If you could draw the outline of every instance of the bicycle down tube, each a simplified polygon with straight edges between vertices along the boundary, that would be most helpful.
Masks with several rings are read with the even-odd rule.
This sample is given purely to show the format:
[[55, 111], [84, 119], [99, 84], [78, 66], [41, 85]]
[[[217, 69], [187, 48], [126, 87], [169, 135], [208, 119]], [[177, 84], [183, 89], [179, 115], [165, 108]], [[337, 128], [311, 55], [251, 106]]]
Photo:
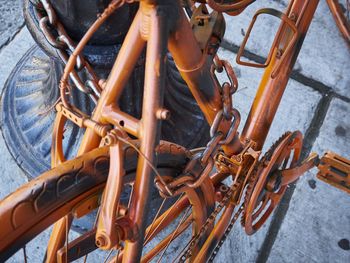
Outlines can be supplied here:
[[[276, 58], [276, 54], [278, 47], [275, 47], [273, 59], [268, 67], [266, 68], [259, 87], [241, 136], [241, 140], [248, 138], [256, 142], [256, 150], [261, 150], [263, 146], [278, 107], [287, 84], [290, 74], [298, 55], [305, 36], [318, 4], [319, 0], [311, 0], [307, 1], [301, 0], [291, 1], [287, 11], [287, 16], [296, 18], [295, 23], [298, 29], [297, 41], [295, 46], [285, 59], [282, 68], [277, 75], [273, 79], [272, 73], [278, 63]], [[218, 243], [224, 237], [225, 231], [229, 226], [231, 222], [231, 218], [235, 208], [230, 205], [225, 211], [198, 254], [194, 262], [206, 262], [210, 257]], [[291, 39], [291, 32], [282, 21], [276, 38], [280, 38], [279, 44], [284, 47]]]
[[[203, 63], [203, 55], [194, 37], [191, 29], [179, 3], [173, 1], [163, 4], [155, 5], [142, 1], [138, 12], [127, 35], [115, 64], [93, 115], [92, 119], [99, 123], [111, 123], [118, 126], [122, 123], [126, 131], [140, 139], [141, 143], [140, 150], [144, 155], [139, 157], [136, 179], [132, 196], [129, 216], [133, 226], [138, 230], [138, 236], [142, 238], [145, 231], [145, 221], [149, 195], [149, 190], [153, 181], [152, 171], [145, 158], [155, 163], [154, 150], [159, 141], [159, 124], [166, 110], [162, 108], [164, 77], [165, 55], [167, 44], [184, 78], [188, 84], [209, 122], [213, 122], [216, 113], [220, 110], [221, 102], [219, 94], [210, 76], [209, 66], [208, 62]], [[146, 70], [142, 116], [140, 121], [120, 111], [116, 104], [126, 82], [137, 60], [145, 45], [147, 40]], [[123, 255], [123, 262], [137, 262], [140, 258], [142, 250], [143, 240], [139, 238], [139, 240], [127, 241]], [[85, 153], [99, 145], [100, 139], [93, 129], [87, 129], [78, 154]], [[185, 47], [183, 42], [178, 39], [186, 39]], [[168, 41], [167, 36], [172, 31]], [[104, 243], [99, 239], [98, 242]]]
[[312, 19], [318, 4], [319, 0], [296, 0], [290, 2], [287, 13], [287, 16], [292, 19], [298, 29], [297, 34], [297, 40], [291, 51], [287, 54], [285, 54], [284, 62], [277, 76], [272, 77], [272, 73], [278, 62], [281, 58], [277, 58], [277, 53], [281, 47], [286, 46], [292, 37], [293, 32], [285, 27], [283, 22], [276, 38], [282, 37], [279, 42], [279, 46], [275, 47], [274, 54], [275, 54], [269, 66], [266, 68], [252, 106], [243, 130], [241, 137], [251, 139], [257, 143], [257, 149], [260, 150], [262, 149], [272, 123], [289, 79], [290, 74], [297, 58]]
[[[141, 256], [146, 217], [149, 203], [149, 191], [153, 182], [153, 172], [148, 161], [155, 165], [156, 161], [154, 150], [159, 142], [160, 119], [166, 118], [166, 111], [163, 107], [164, 72], [167, 46], [172, 55], [178, 68], [209, 123], [212, 124], [216, 115], [222, 108], [222, 103], [219, 90], [210, 74], [210, 57], [203, 54], [193, 34], [192, 30], [179, 2], [170, 0], [159, 3], [150, 0], [140, 2], [140, 8], [129, 30], [115, 64], [107, 81], [92, 117], [96, 123], [111, 124], [124, 127], [127, 132], [140, 139], [140, 150], [145, 156], [139, 156], [135, 183], [131, 203], [129, 216], [133, 227], [139, 231], [138, 239], [127, 241], [123, 256], [123, 262], [138, 262]], [[240, 140], [248, 138], [257, 143], [257, 149], [261, 149], [265, 140], [286, 86], [289, 76], [319, 0], [296, 0], [291, 2], [288, 15], [294, 17], [298, 30], [298, 41], [291, 51], [286, 56], [282, 68], [273, 79], [271, 74], [278, 60], [275, 55], [266, 69]], [[116, 102], [119, 98], [137, 60], [147, 43], [146, 71], [142, 112], [142, 119], [138, 120], [120, 110]], [[92, 128], [87, 128], [79, 150], [79, 156], [99, 146], [101, 138]], [[283, 24], [279, 32], [281, 38], [280, 45], [290, 42], [290, 31]], [[206, 258], [216, 238], [208, 239], [198, 258]], [[238, 153], [241, 146], [236, 135], [232, 149], [228, 148], [231, 153]], [[227, 133], [229, 127], [228, 123], [219, 128]], [[214, 229], [213, 236], [221, 235], [222, 231], [214, 232], [221, 226]]]

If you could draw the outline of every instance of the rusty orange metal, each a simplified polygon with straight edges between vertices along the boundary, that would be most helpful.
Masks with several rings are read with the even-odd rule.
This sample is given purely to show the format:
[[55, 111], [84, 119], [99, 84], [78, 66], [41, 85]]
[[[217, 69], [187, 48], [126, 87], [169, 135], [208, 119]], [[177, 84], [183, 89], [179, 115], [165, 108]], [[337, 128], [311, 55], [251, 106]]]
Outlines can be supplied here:
[[[64, 38], [72, 48], [72, 54], [68, 60], [60, 83], [61, 101], [56, 105], [57, 115], [53, 134], [52, 161], [53, 170], [39, 178], [44, 181], [59, 175], [95, 172], [100, 178], [104, 172], [105, 180], [101, 179], [92, 187], [58, 208], [37, 224], [43, 228], [47, 222], [56, 221], [48, 246], [46, 262], [67, 262], [82, 256], [98, 248], [106, 250], [117, 249], [121, 251], [110, 262], [147, 262], [159, 254], [161, 259], [170, 243], [183, 232], [192, 226], [192, 238], [180, 256], [179, 261], [202, 262], [213, 259], [241, 213], [247, 234], [253, 234], [261, 227], [281, 200], [288, 185], [296, 180], [306, 171], [318, 164], [318, 155], [312, 155], [303, 163], [299, 159], [303, 140], [300, 132], [288, 133], [260, 160], [260, 154], [299, 52], [319, 1], [315, 0], [291, 0], [285, 13], [270, 9], [260, 10], [254, 17], [237, 58], [239, 63], [266, 68], [241, 136], [237, 130], [241, 120], [238, 110], [234, 108], [232, 98], [238, 87], [238, 82], [232, 66], [226, 61], [218, 59], [216, 52], [225, 30], [223, 13], [236, 16], [255, 0], [225, 1], [206, 0], [194, 1], [182, 1], [195, 16], [190, 22], [179, 1], [139, 0], [139, 9], [130, 27], [107, 81], [101, 81], [92, 72], [94, 95], [97, 105], [90, 117], [75, 107], [69, 99], [70, 79], [75, 78], [80, 88], [84, 90], [75, 73], [75, 66], [91, 69], [81, 55], [90, 38], [113, 11], [132, 0], [113, 0], [75, 47], [68, 38]], [[170, 112], [163, 106], [165, 68], [169, 50], [182, 77], [186, 82], [200, 109], [211, 127], [211, 139], [203, 149], [188, 153], [178, 145], [160, 142], [160, 129], [162, 121], [169, 119]], [[241, 58], [250, 33], [258, 15], [267, 13], [281, 18], [281, 23], [265, 64], [261, 65], [242, 63]], [[146, 54], [145, 82], [141, 117], [138, 119], [120, 110], [118, 101], [134, 67], [144, 50]], [[86, 130], [76, 159], [67, 162], [63, 150], [64, 127], [67, 120]], [[81, 217], [99, 205], [99, 216], [91, 230], [72, 242], [68, 242], [68, 232], [74, 217]], [[346, 188], [349, 176], [348, 161], [330, 154], [322, 159], [320, 177], [339, 187], [344, 182], [332, 173], [330, 166], [346, 171]], [[162, 176], [156, 168], [164, 146], [165, 154], [172, 157], [180, 155], [187, 161], [176, 167], [178, 173], [173, 176]], [[160, 214], [147, 227], [147, 218], [150, 208], [153, 187], [157, 189], [161, 198], [174, 200], [173, 204]], [[181, 215], [181, 219], [176, 229], [142, 256], [143, 248], [159, 233], [171, 225]], [[134, 178], [126, 182], [126, 164], [131, 157], [126, 147], [138, 154]], [[0, 209], [0, 223], [8, 218], [10, 207], [15, 206], [10, 197]], [[126, 184], [133, 185], [128, 206], [120, 202], [121, 193]], [[57, 19], [48, 2], [41, 0], [48, 12], [42, 23], [50, 23]], [[21, 198], [27, 190], [35, 189], [35, 183], [30, 183], [13, 195], [16, 200]], [[214, 73], [225, 70], [230, 81], [221, 85]], [[108, 172], [97, 169], [99, 159], [107, 160]], [[13, 236], [11, 242], [22, 244], [23, 239]], [[233, 182], [227, 186], [223, 182], [229, 176]], [[10, 249], [5, 241], [0, 247], [5, 250]], [[60, 32], [65, 35], [60, 23], [56, 23]], [[209, 14], [207, 5], [213, 9], [215, 13]], [[289, 158], [293, 158], [290, 165], [284, 165]], [[218, 173], [211, 174], [215, 164]], [[79, 254], [74, 254], [75, 250], [84, 251]], [[202, 4], [196, 8], [195, 2]], [[238, 207], [244, 197], [243, 205]]]

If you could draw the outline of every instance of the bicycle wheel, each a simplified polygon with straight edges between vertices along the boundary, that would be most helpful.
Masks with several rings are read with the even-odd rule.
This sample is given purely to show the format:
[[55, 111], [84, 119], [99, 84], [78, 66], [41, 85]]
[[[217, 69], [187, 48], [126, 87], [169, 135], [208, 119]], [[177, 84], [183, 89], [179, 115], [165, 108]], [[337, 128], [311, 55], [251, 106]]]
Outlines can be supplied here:
[[328, 5], [332, 13], [336, 23], [338, 27], [349, 47], [350, 47], [350, 0], [327, 0]]
[[[73, 213], [76, 206], [88, 198], [102, 192], [109, 171], [109, 148], [105, 147], [94, 150], [74, 160], [66, 162], [54, 169], [43, 174], [8, 196], [0, 202], [0, 262], [5, 261], [31, 240], [65, 215]], [[213, 192], [213, 187], [209, 181], [196, 190], [189, 190], [181, 200], [181, 205], [175, 204], [169, 208], [176, 207], [177, 211], [170, 213], [171, 217], [162, 221], [161, 226], [148, 235], [148, 241], [154, 238], [163, 228], [168, 228], [183, 214], [186, 207], [191, 208], [191, 212], [186, 218], [187, 225], [176, 226], [176, 230], [181, 228], [182, 232], [191, 228], [191, 236], [196, 235], [209, 215], [213, 207], [213, 196], [208, 198]], [[179, 174], [190, 157], [190, 153], [183, 148], [172, 143], [162, 142], [161, 147], [157, 147], [158, 161], [157, 169], [164, 178], [175, 177]], [[125, 160], [124, 165], [126, 174], [123, 183], [128, 184], [133, 181], [134, 174], [137, 162], [137, 155], [135, 149], [125, 146]], [[167, 235], [163, 239], [155, 241], [154, 245], [145, 256], [148, 260], [160, 254], [174, 240]], [[73, 254], [69, 252], [67, 256], [70, 261], [86, 255], [83, 253]], [[158, 215], [157, 220], [167, 216], [166, 212]], [[202, 236], [204, 241], [207, 236]], [[95, 247], [93, 234], [93, 245]]]

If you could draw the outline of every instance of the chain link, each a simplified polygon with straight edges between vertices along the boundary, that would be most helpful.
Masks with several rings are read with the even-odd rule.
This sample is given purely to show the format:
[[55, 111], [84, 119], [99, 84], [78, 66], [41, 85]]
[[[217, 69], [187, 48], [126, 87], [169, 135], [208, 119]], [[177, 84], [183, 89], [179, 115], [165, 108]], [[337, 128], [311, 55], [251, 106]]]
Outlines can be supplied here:
[[[192, 238], [187, 248], [180, 257], [179, 262], [183, 263], [192, 256], [192, 252], [195, 246], [199, 243], [200, 239], [208, 230], [209, 226], [214, 224], [216, 218], [223, 208], [227, 206], [230, 201], [233, 194], [236, 190], [236, 185], [226, 192], [223, 198], [209, 217], [205, 223], [201, 228], [198, 234]], [[213, 262], [214, 259], [221, 247], [224, 242], [231, 231], [234, 225], [243, 211], [244, 207], [242, 204], [232, 218], [222, 237], [219, 242], [218, 242], [209, 259], [209, 262]]]
[[[214, 71], [221, 72], [225, 70], [229, 80], [221, 86], [221, 93], [223, 106], [222, 110], [218, 111], [210, 130], [211, 139], [202, 153], [193, 157], [184, 170], [184, 174], [174, 181], [166, 185], [162, 181], [157, 181], [156, 185], [162, 195], [167, 196], [173, 196], [182, 192], [186, 187], [197, 188], [207, 178], [214, 165], [214, 157], [221, 145], [229, 144], [235, 136], [240, 120], [240, 115], [238, 111], [232, 107], [232, 95], [237, 89], [238, 83], [232, 67], [229, 62], [219, 59], [216, 55], [211, 74], [215, 75]], [[71, 54], [75, 51], [76, 43], [70, 38], [61, 22], [58, 19], [55, 11], [49, 1], [45, 0], [30, 0], [35, 7], [37, 17], [39, 18], [39, 25], [42, 32], [49, 44], [55, 48], [59, 56], [65, 65]], [[101, 90], [97, 76], [83, 55], [78, 55], [75, 68], [69, 75], [71, 81], [79, 90], [87, 94], [96, 102], [100, 94]], [[195, 245], [197, 245], [202, 235], [208, 231], [210, 225], [214, 224], [217, 216], [230, 201], [233, 194], [237, 189], [237, 185], [233, 185], [226, 193], [206, 222], [201, 228], [198, 234], [192, 238], [188, 248], [180, 258], [180, 262], [185, 262], [186, 259], [190, 257]], [[216, 247], [210, 261], [214, 258], [243, 209], [241, 206], [234, 216], [222, 239]], [[219, 130], [227, 120], [230, 122], [230, 127], [226, 134]], [[125, 3], [133, 2], [133, 0], [125, 0], [123, 1], [114, 1], [114, 4], [119, 6]], [[84, 72], [90, 78], [84, 82], [78, 74]], [[216, 76], [213, 78], [218, 82]]]
[[183, 263], [192, 256], [192, 252], [195, 246], [199, 243], [200, 239], [208, 230], [209, 226], [215, 223], [215, 220], [218, 215], [222, 210], [230, 201], [232, 195], [235, 190], [234, 187], [233, 189], [229, 189], [225, 194], [221, 201], [216, 207], [215, 209], [208, 218], [207, 220], [201, 228], [196, 236], [193, 236], [187, 248], [180, 257], [179, 262]]
[[[65, 65], [67, 63], [70, 56], [74, 51], [76, 47], [76, 44], [68, 35], [63, 25], [58, 19], [55, 11], [50, 2], [46, 0], [31, 0], [31, 3], [34, 5], [36, 14], [39, 20], [39, 27], [49, 44], [56, 49], [58, 55]], [[99, 80], [92, 68], [83, 55], [79, 55], [77, 58], [76, 68], [70, 73], [70, 79], [74, 85], [81, 91], [87, 94], [96, 103], [100, 95], [101, 89], [99, 86]], [[78, 73], [86, 75], [88, 80], [84, 82]]]
[[229, 225], [225, 231], [223, 236], [220, 241], [219, 241], [212, 254], [208, 262], [213, 262], [215, 258], [218, 253], [218, 252], [228, 236], [233, 228], [234, 225], [243, 211], [245, 206], [241, 205], [231, 220], [230, 224]]
[[[228, 61], [222, 60], [215, 56], [211, 72], [217, 84], [219, 83], [215, 75], [215, 71], [220, 72], [225, 71], [231, 83], [225, 82], [221, 87], [221, 93], [223, 105], [223, 109], [217, 112], [216, 116], [211, 127], [210, 132], [211, 139], [202, 154], [201, 164], [206, 165], [211, 160], [213, 159], [221, 145], [226, 145], [232, 141], [237, 131], [240, 121], [240, 115], [238, 111], [232, 107], [232, 96], [238, 87], [238, 82], [233, 69]], [[193, 249], [198, 243], [200, 239], [208, 230], [209, 226], [215, 224], [216, 217], [217, 217], [224, 207], [226, 207], [231, 200], [234, 193], [241, 188], [238, 182], [227, 191], [222, 199], [208, 218], [204, 225], [201, 228], [198, 234], [192, 238], [186, 250], [180, 257], [179, 262], [184, 262], [192, 256]], [[210, 259], [213, 260], [215, 256], [243, 210], [242, 205], [233, 217], [222, 238], [217, 245]], [[226, 135], [220, 129], [226, 121], [230, 121], [230, 127]]]
[[[193, 157], [184, 170], [184, 173], [167, 185], [162, 185], [162, 182], [156, 180], [155, 184], [163, 197], [169, 197], [169, 189], [172, 196], [177, 195], [184, 191], [188, 187], [194, 188], [199, 186], [209, 175], [214, 163], [214, 158], [218, 152], [220, 146], [229, 144], [234, 139], [241, 119], [240, 114], [237, 109], [233, 108], [232, 103], [232, 96], [236, 91], [238, 87], [238, 82], [233, 69], [229, 62], [224, 60], [220, 60], [216, 54], [211, 69], [211, 73], [216, 86], [220, 86], [219, 82], [215, 74], [215, 71], [220, 72], [225, 71], [228, 77], [229, 81], [224, 83], [220, 88], [222, 100], [222, 110], [219, 110], [216, 115], [210, 129], [210, 135], [211, 139], [201, 154]], [[230, 127], [226, 133], [223, 133], [220, 129], [226, 126], [229, 121]]]

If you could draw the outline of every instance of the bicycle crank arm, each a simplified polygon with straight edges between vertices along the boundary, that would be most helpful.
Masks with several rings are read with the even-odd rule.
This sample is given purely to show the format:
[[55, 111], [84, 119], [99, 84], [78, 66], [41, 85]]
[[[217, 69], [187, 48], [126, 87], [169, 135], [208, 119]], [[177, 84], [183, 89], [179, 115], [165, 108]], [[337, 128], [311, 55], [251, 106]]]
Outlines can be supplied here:
[[318, 154], [314, 153], [312, 153], [307, 159], [302, 162], [302, 164], [293, 168], [284, 170], [280, 173], [282, 174], [281, 185], [287, 185], [294, 182], [295, 181], [301, 176], [311, 169], [317, 166], [318, 166], [319, 162], [320, 162]]

